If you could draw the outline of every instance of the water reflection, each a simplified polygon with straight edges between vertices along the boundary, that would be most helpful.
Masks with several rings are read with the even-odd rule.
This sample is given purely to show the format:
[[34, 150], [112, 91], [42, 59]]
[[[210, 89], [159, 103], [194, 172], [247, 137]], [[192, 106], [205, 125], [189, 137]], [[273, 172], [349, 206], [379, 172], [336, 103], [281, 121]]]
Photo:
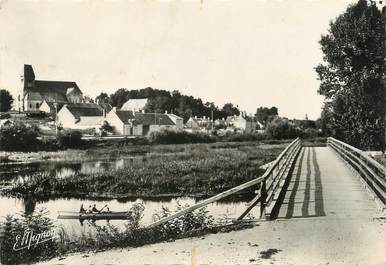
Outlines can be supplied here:
[[99, 173], [127, 168], [134, 166], [141, 166], [148, 160], [143, 156], [139, 156], [137, 157], [131, 157], [116, 159], [91, 161], [71, 162], [56, 161], [38, 162], [23, 164], [1, 164], [0, 175], [0, 181], [13, 181], [11, 180], [27, 181], [30, 176], [37, 172], [61, 178], [69, 177], [80, 173], [83, 174], [88, 174]]
[[[0, 222], [8, 214], [13, 215], [16, 213], [21, 213], [30, 214], [40, 209], [45, 208], [48, 212], [48, 217], [52, 218], [57, 224], [61, 225], [68, 235], [75, 238], [85, 234], [92, 233], [94, 224], [87, 222], [82, 223], [76, 219], [57, 219], [58, 211], [78, 211], [81, 204], [86, 208], [90, 205], [96, 204], [98, 210], [107, 204], [111, 211], [125, 211], [131, 208], [134, 203], [143, 203], [145, 207], [144, 215], [141, 224], [144, 225], [150, 224], [153, 220], [153, 215], [158, 212], [164, 207], [168, 208], [172, 211], [177, 209], [178, 203], [182, 205], [192, 205], [201, 199], [191, 198], [193, 197], [167, 198], [158, 199], [127, 198], [124, 200], [98, 200], [78, 199], [74, 198], [70, 199], [52, 199], [44, 202], [34, 200], [33, 196], [28, 196], [22, 199], [12, 198], [0, 196]], [[233, 201], [229, 199], [226, 201], [221, 201], [210, 204], [207, 208], [209, 214], [217, 218], [229, 219], [236, 218], [246, 209], [246, 202], [250, 199], [243, 196], [235, 196]], [[126, 220], [99, 220], [95, 222], [99, 225], [105, 225], [109, 223], [116, 226], [121, 229], [125, 227]], [[258, 210], [255, 210], [255, 216], [257, 216]]]

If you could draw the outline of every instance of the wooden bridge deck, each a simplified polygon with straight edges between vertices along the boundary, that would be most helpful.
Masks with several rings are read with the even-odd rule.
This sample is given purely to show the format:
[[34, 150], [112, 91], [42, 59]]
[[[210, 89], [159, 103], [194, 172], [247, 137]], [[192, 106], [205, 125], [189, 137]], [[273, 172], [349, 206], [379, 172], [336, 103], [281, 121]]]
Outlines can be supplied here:
[[377, 206], [360, 181], [354, 174], [352, 170], [345, 164], [331, 148], [321, 147], [305, 147], [301, 151], [295, 165], [291, 178], [278, 214], [278, 219], [319, 217], [331, 218], [342, 217], [367, 217], [377, 212]]

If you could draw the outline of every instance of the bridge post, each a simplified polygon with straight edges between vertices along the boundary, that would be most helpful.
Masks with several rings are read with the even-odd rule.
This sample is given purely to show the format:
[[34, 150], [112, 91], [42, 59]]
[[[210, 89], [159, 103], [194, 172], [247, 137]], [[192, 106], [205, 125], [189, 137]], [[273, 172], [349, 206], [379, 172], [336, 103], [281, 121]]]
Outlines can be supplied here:
[[260, 192], [261, 196], [260, 203], [260, 218], [263, 218], [265, 215], [265, 210], [267, 194], [266, 187], [266, 178], [262, 183]]

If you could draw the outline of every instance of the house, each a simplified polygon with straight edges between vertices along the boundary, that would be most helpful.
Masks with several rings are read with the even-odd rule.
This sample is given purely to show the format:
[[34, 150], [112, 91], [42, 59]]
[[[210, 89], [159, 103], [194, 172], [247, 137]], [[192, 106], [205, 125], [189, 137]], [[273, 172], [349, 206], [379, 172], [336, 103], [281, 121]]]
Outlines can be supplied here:
[[78, 103], [74, 104], [65, 104], [57, 114], [57, 119], [58, 123], [64, 128], [77, 129], [91, 129], [89, 128], [99, 129], [102, 125], [105, 118], [105, 112], [103, 108], [97, 104], [93, 103]]
[[123, 104], [121, 108], [121, 110], [128, 110], [137, 112], [144, 111], [145, 107], [148, 102], [148, 99], [146, 98], [142, 99], [130, 99]]
[[122, 135], [139, 135], [143, 132], [138, 132], [136, 128], [135, 132], [133, 126], [134, 116], [134, 112], [129, 110], [118, 110], [114, 107], [106, 116], [106, 121], [109, 125], [113, 127], [114, 131], [115, 134]]
[[186, 122], [185, 127], [187, 129], [193, 131], [206, 130], [211, 129], [212, 123], [212, 122], [209, 117], [203, 116], [202, 118], [198, 118], [197, 116], [193, 117], [190, 117], [188, 121]]
[[256, 131], [256, 122], [254, 117], [250, 117], [248, 116], [244, 113], [240, 113], [240, 115], [236, 116], [238, 115], [228, 116], [226, 119], [226, 123], [227, 127], [230, 127], [236, 130], [246, 133], [252, 133]]
[[[35, 74], [31, 65], [24, 65], [24, 72], [22, 76], [22, 85], [21, 90], [18, 97], [18, 107], [19, 111], [28, 112], [38, 112], [43, 102], [46, 101], [46, 104], [55, 102], [63, 105], [70, 103], [81, 103], [83, 99], [83, 95], [80, 89], [75, 82], [69, 81], [57, 81], [35, 80]], [[48, 110], [48, 106], [45, 106], [44, 109]]]
[[176, 115], [172, 114], [150, 113], [136, 112], [129, 110], [125, 110], [113, 108], [106, 116], [106, 120], [114, 129], [116, 134], [122, 135], [143, 136], [147, 135], [154, 131], [158, 131], [167, 129], [174, 130], [182, 130], [183, 126], [182, 118]]
[[167, 114], [171, 120], [175, 123], [176, 126], [176, 130], [183, 130], [183, 126], [184, 126], [183, 122], [183, 118], [176, 115], [172, 113], [173, 114], [168, 114], [166, 111], [165, 114]]

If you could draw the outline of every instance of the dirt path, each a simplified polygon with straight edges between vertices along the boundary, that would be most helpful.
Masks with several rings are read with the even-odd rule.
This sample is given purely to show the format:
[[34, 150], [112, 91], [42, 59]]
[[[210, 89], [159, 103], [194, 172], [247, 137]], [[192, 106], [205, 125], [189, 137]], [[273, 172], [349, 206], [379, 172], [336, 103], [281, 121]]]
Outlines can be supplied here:
[[[302, 264], [306, 265], [315, 264], [385, 264], [386, 258], [386, 244], [385, 221], [374, 219], [361, 219], [351, 218], [334, 220], [323, 218], [316, 219], [309, 218], [307, 219], [294, 219], [263, 222], [259, 225], [250, 229], [222, 234], [209, 235], [203, 238], [184, 239], [173, 242], [160, 243], [133, 249], [119, 249], [88, 255], [80, 254], [67, 257], [62, 260], [56, 259], [41, 264], [53, 265], [64, 264], [103, 264], [126, 265], [131, 264], [136, 265], [149, 264], [160, 265], [193, 264], [197, 265], [212, 264], [224, 265], [249, 264]], [[271, 249], [279, 251], [267, 259], [262, 258], [261, 252]]]

